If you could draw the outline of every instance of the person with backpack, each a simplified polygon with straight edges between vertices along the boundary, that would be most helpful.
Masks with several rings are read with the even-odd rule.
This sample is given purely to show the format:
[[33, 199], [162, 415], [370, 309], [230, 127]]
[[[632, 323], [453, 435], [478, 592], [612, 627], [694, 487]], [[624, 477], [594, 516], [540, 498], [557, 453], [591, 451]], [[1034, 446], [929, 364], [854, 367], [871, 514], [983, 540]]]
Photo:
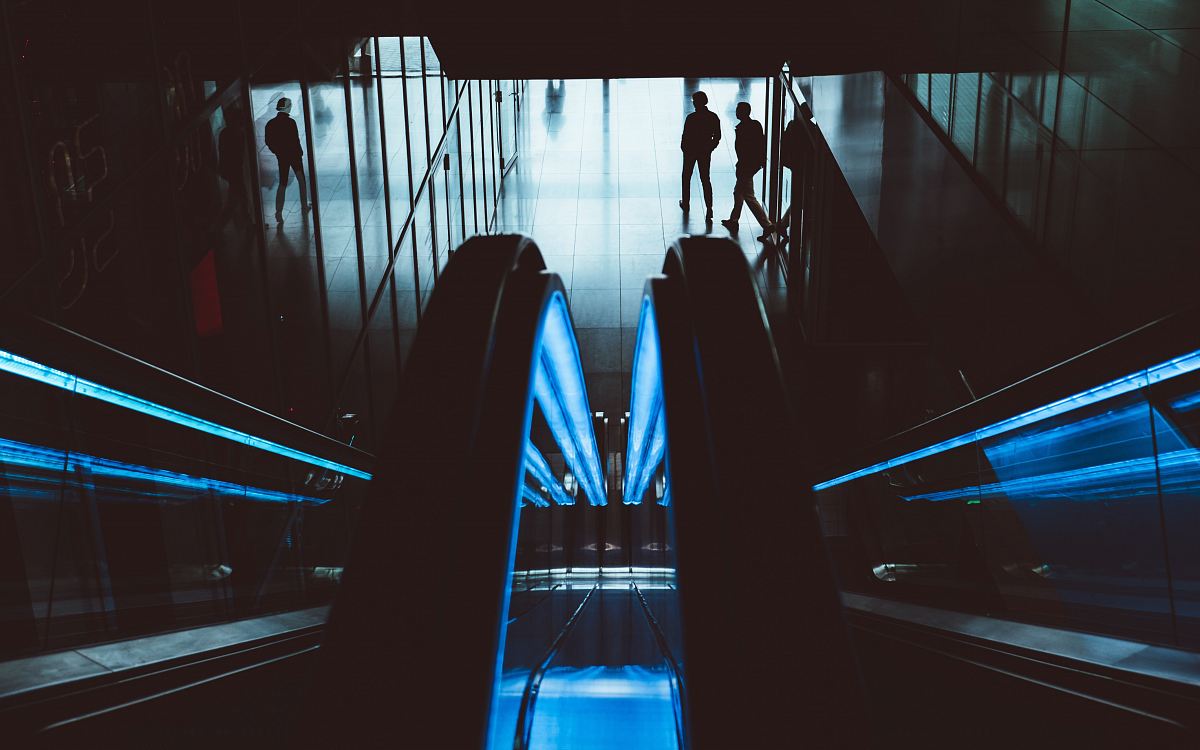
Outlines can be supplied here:
[[763, 229], [763, 233], [757, 240], [766, 242], [775, 231], [765, 210], [754, 194], [754, 177], [766, 164], [766, 140], [761, 124], [750, 117], [751, 105], [745, 101], [737, 103], [735, 112], [740, 124], [735, 127], [735, 151], [737, 159], [735, 170], [734, 205], [729, 218], [721, 221], [731, 234], [736, 234], [743, 203], [747, 205]]
[[297, 125], [290, 115], [292, 101], [286, 97], [281, 97], [276, 104], [276, 116], [266, 124], [264, 134], [267, 147], [277, 158], [279, 170], [279, 182], [276, 192], [275, 217], [278, 224], [282, 224], [284, 220], [282, 212], [285, 200], [289, 173], [294, 171], [299, 186], [301, 210], [306, 213], [312, 208], [307, 199], [307, 190], [302, 161], [303, 151], [300, 144]]

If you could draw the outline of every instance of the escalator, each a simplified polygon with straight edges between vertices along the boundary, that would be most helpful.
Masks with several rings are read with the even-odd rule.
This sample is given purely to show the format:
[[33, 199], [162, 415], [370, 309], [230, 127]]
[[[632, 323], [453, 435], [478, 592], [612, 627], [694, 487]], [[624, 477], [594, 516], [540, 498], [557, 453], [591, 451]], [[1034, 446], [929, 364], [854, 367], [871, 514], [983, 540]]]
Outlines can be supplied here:
[[648, 279], [643, 294], [627, 415], [591, 412], [563, 285], [546, 267], [533, 240], [518, 236], [472, 238], [456, 252], [426, 310], [396, 411], [392, 443], [380, 454], [354, 548], [325, 633], [305, 737], [319, 742], [354, 736], [363, 744], [390, 742], [413, 747], [756, 747], [800, 735], [829, 746], [857, 741], [862, 707], [831, 571], [811, 504], [796, 501], [804, 472], [794, 462], [796, 434], [758, 295], [742, 252], [731, 242], [710, 238], [683, 238], [667, 251], [662, 274]]
[[89, 742], [210, 746], [230, 736], [315, 745], [496, 748], [874, 746], [1123, 745], [1193, 747], [1200, 707], [1197, 524], [1200, 367], [1194, 310], [1164, 319], [833, 465], [813, 468], [785, 392], [758, 294], [740, 249], [724, 240], [696, 237], [677, 240], [643, 288], [626, 413], [593, 412], [565, 292], [529, 237], [476, 237], [457, 250], [428, 305], [384, 450], [371, 457], [41, 322], [4, 318], [0, 376], [9, 398], [1, 445], [0, 552], [8, 575], [0, 673], [0, 732], [13, 743], [62, 748]]

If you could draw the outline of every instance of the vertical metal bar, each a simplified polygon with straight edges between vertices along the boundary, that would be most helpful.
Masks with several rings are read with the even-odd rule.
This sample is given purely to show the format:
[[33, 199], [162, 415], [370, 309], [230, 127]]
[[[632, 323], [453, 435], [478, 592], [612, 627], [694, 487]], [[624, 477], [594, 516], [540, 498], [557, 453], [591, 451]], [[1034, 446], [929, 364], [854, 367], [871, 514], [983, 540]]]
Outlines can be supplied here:
[[501, 173], [503, 171], [506, 160], [504, 151], [503, 130], [503, 118], [502, 114], [503, 102], [503, 91], [497, 79], [495, 98], [495, 108], [497, 111], [497, 118], [496, 131], [499, 144], [498, 148]]
[[[369, 327], [368, 308], [360, 199], [358, 179], [350, 74], [350, 61], [346, 59], [346, 71], [342, 76], [346, 126], [347, 144], [349, 155], [349, 172], [352, 195], [352, 205], [355, 224], [355, 236], [357, 253], [358, 281], [360, 297], [361, 324], [365, 332]], [[366, 380], [366, 404], [373, 438], [377, 428], [373, 405], [373, 391], [371, 384], [370, 340], [369, 334], [363, 336], [363, 351], [364, 373]], [[342, 383], [348, 382], [357, 352], [351, 352], [351, 361], [346, 364], [347, 377], [341, 379]]]
[[338, 384], [335, 379], [337, 374], [332, 358], [332, 339], [330, 327], [330, 309], [327, 292], [326, 266], [323, 251], [323, 242], [320, 218], [319, 181], [315, 161], [315, 155], [310, 87], [307, 81], [300, 82], [306, 139], [309, 187], [311, 197], [314, 245], [324, 348], [327, 383], [329, 394], [328, 411], [323, 417], [323, 424], [329, 424], [336, 410]]
[[486, 139], [484, 135], [485, 121], [484, 114], [491, 108], [485, 108], [483, 102], [483, 81], [479, 80], [477, 94], [480, 111], [480, 163], [483, 186], [483, 221], [485, 234], [490, 231], [490, 224], [488, 210], [488, 203], [487, 156]]
[[[377, 96], [378, 115], [383, 182], [383, 193], [385, 205], [386, 241], [390, 266], [398, 249], [393, 243], [393, 222], [391, 206], [389, 161], [389, 151], [387, 145], [387, 136], [384, 95], [382, 89], [383, 81], [379, 37], [372, 37], [375, 62], [375, 79], [374, 84]], [[397, 372], [400, 366], [400, 343], [398, 329], [399, 325], [395, 290], [394, 273], [388, 272], [388, 282], [392, 322], [392, 335]]]
[[981, 72], [976, 74], [976, 104], [974, 122], [974, 133], [971, 163], [978, 170], [979, 156], [979, 143], [980, 119], [982, 104], [982, 83], [985, 73]]
[[[765, 83], [763, 116], [765, 121], [764, 134], [766, 136], [771, 132], [773, 126], [771, 120], [772, 104], [771, 95], [772, 91], [771, 86], [771, 78], [764, 78]], [[769, 167], [762, 170], [761, 182], [759, 194], [763, 196], [764, 200], [770, 205], [768, 174], [770, 170]]]
[[[460, 214], [462, 234], [462, 238], [465, 242], [467, 231], [465, 207], [465, 185], [463, 167], [461, 130], [461, 108], [456, 113], [454, 120], [454, 125], [456, 137], [456, 142], [458, 173], [458, 177], [459, 181], [458, 186]], [[456, 89], [456, 99], [459, 92]]]
[[474, 102], [471, 97], [472, 88], [476, 86], [476, 81], [467, 81], [468, 90], [465, 96], [468, 107], [468, 134], [470, 143], [472, 196], [472, 208], [475, 234], [479, 234], [479, 212], [478, 207], [479, 195], [477, 182], [478, 170], [476, 159], [477, 150], [475, 141], [474, 114]]
[[[496, 126], [494, 120], [494, 108], [489, 107], [489, 134], [491, 143], [490, 152], [490, 161], [493, 172], [492, 192], [491, 193], [493, 208], [494, 213], [499, 197], [499, 178], [497, 172], [496, 131]], [[489, 79], [489, 99], [494, 93], [494, 81]], [[488, 220], [489, 226], [493, 223], [491, 214], [488, 214]]]
[[407, 67], [404, 46], [404, 37], [400, 37], [403, 107], [406, 157], [408, 172], [409, 213], [414, 218], [410, 224], [409, 234], [412, 253], [414, 278], [413, 280], [416, 317], [419, 325], [422, 314], [422, 297], [420, 281], [419, 261], [417, 252], [415, 218], [415, 196], [413, 182], [413, 170], [409, 103], [408, 104]]
[[774, 225], [779, 219], [780, 215], [782, 175], [783, 166], [780, 162], [782, 130], [782, 117], [784, 92], [780, 74], [769, 79], [768, 88], [769, 92], [773, 93], [771, 104], [770, 154], [769, 159], [771, 178], [769, 198], [769, 219]]
[[431, 252], [433, 279], [433, 283], [436, 288], [440, 273], [438, 257], [438, 245], [436, 211], [436, 191], [433, 183], [436, 173], [435, 167], [432, 163], [431, 136], [429, 118], [428, 75], [429, 76], [425, 50], [426, 37], [422, 36], [420, 40], [420, 56], [422, 67], [421, 77], [422, 83], [422, 93], [426, 155], [424, 163], [429, 176], [429, 185], [427, 191], [429, 203], [429, 230], [431, 242]]
[[1064, 11], [1062, 38], [1058, 63], [1056, 92], [1055, 97], [1055, 109], [1050, 142], [1050, 149], [1045, 206], [1043, 213], [1041, 241], [1045, 242], [1047, 232], [1046, 227], [1050, 219], [1050, 214], [1053, 198], [1053, 188], [1058, 149], [1060, 120], [1063, 102], [1063, 83], [1065, 74], [1070, 25], [1071, 0], [1066, 0]]

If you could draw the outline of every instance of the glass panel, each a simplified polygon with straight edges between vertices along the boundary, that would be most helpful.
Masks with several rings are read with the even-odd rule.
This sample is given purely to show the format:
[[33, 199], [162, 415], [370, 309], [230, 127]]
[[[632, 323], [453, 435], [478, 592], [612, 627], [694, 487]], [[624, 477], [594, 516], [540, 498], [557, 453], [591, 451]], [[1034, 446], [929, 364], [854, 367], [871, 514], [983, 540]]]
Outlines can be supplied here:
[[953, 74], [941, 73], [930, 75], [930, 87], [931, 91], [929, 105], [930, 113], [944, 132], [949, 132], [950, 128], [949, 124]]
[[[11, 375], [0, 377], [0, 427], [0, 534], [5, 534], [7, 604], [2, 624], [7, 636], [0, 645], [3, 656], [133, 636], [329, 601], [333, 589], [307, 593], [313, 578], [338, 579], [347, 536], [306, 517], [310, 508], [329, 505], [347, 514], [357, 507], [364, 483], [101, 401]], [[305, 557], [299, 532], [302, 527], [332, 539], [313, 555]]]
[[988, 549], [992, 571], [1011, 611], [1087, 631], [1117, 633], [1149, 641], [1168, 642], [1173, 639], [1157, 492], [1150, 408], [1140, 396], [1130, 395], [1104, 401], [980, 444], [986, 463], [982, 499], [988, 514]]
[[[337, 266], [322, 265], [322, 258], [338, 257], [345, 245], [345, 227], [329, 226], [323, 208], [335, 184], [320, 183], [321, 204], [316, 217], [301, 210], [300, 185], [306, 185], [306, 197], [311, 201], [306, 182], [314, 180], [310, 173], [310, 144], [320, 150], [315, 132], [311, 139], [307, 129], [318, 113], [306, 111], [301, 86], [298, 82], [257, 84], [251, 87], [253, 124], [257, 157], [252, 163], [258, 170], [263, 214], [272, 217], [282, 190], [284, 223], [272, 218], [266, 224], [267, 275], [271, 294], [271, 320], [274, 324], [282, 392], [282, 415], [319, 431], [329, 430], [332, 389], [325, 321], [322, 310], [321, 274], [329, 275]], [[279, 102], [285, 98], [291, 103], [288, 118], [294, 123], [301, 157], [285, 160], [277, 157], [266, 143], [266, 126], [279, 116]], [[327, 106], [323, 102], [313, 109], [328, 114]], [[287, 186], [281, 186], [280, 175], [287, 171]], [[315, 229], [318, 218], [323, 226], [319, 239]]]
[[909, 74], [908, 81], [921, 105], [927, 109], [929, 106], [929, 74], [921, 73]]
[[1200, 529], [1200, 376], [1188, 375], [1152, 387], [1155, 440], [1166, 543], [1168, 552], [1179, 645], [1193, 649], [1200, 648], [1200, 550], [1196, 548], [1195, 540]]
[[979, 104], [980, 73], [957, 74], [954, 91], [953, 116], [951, 135], [954, 144], [970, 163], [974, 161], [974, 148], [976, 132], [976, 117]]
[[1005, 91], [991, 74], [983, 74], [978, 123], [977, 151], [975, 161], [976, 167], [998, 192], [1003, 189], [1007, 124], [1008, 98]]
[[1013, 214], [1027, 227], [1033, 227], [1038, 204], [1043, 169], [1049, 166], [1043, 164], [1043, 150], [1037, 123], [1032, 114], [1019, 104], [1015, 104], [1011, 109], [1008, 140], [1006, 180], [1006, 201]]
[[379, 42], [381, 71], [378, 85], [382, 87], [384, 100], [382, 117], [386, 130], [388, 176], [393, 233], [389, 243], [394, 247], [411, 207], [411, 191], [413, 186], [409, 161], [409, 138], [411, 134], [406, 126], [404, 80], [401, 40], [397, 37], [380, 37]]
[[412, 180], [414, 186], [418, 185], [426, 170], [429, 160], [431, 137], [430, 139], [425, 100], [425, 75], [422, 58], [422, 37], [403, 37], [404, 57], [407, 73], [408, 131], [412, 152]]
[[[258, 241], [258, 212], [250, 191], [251, 138], [249, 109], [239, 96], [218, 110], [187, 137], [189, 168], [175, 187], [181, 231], [177, 232], [189, 284], [199, 381], [218, 391], [278, 413], [280, 408], [271, 359], [272, 344], [262, 286], [264, 273]], [[288, 326], [304, 321], [300, 316]]]
[[335, 387], [339, 384], [349, 364], [353, 345], [363, 323], [359, 284], [358, 249], [354, 218], [354, 199], [350, 176], [345, 95], [341, 81], [312, 84], [314, 143], [317, 178], [320, 186], [320, 215], [324, 253], [326, 291], [328, 303], [332, 366]]
[[444, 131], [446, 111], [444, 107], [445, 97], [443, 92], [444, 80], [440, 63], [427, 37], [421, 37], [421, 42], [423, 46], [423, 58], [425, 67], [423, 80], [428, 111], [426, 122], [432, 147], [436, 148], [437, 142]]
[[460, 130], [464, 117], [456, 117], [448, 128], [446, 153], [449, 158], [448, 193], [445, 203], [446, 220], [448, 224], [447, 245], [451, 250], [456, 249], [465, 239], [464, 228], [465, 199], [463, 191], [464, 170], [461, 149]]

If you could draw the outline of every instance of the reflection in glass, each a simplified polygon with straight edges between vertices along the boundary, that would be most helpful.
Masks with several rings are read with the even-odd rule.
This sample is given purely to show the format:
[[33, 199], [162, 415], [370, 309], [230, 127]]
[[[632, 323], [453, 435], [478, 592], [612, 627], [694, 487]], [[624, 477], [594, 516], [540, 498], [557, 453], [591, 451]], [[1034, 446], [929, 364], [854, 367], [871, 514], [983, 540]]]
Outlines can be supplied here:
[[[995, 587], [1009, 614], [1095, 632], [1112, 633], [1147, 641], [1195, 646], [1198, 566], [1191, 552], [1196, 523], [1195, 498], [1200, 487], [1200, 435], [1195, 426], [1200, 352], [1194, 352], [1133, 373], [979, 429], [818, 484], [815, 488], [827, 533], [837, 536], [857, 534], [869, 557], [854, 564], [874, 565], [877, 579], [890, 584], [921, 577], [931, 541], [939, 537], [941, 565], [971, 568], [970, 553], [981, 557], [987, 578], [978, 585]], [[960, 580], [944, 599], [950, 606], [967, 606]], [[855, 571], [842, 570], [843, 582], [862, 581]], [[955, 459], [977, 448], [974, 460]], [[956, 527], [938, 519], [962, 519]]]

